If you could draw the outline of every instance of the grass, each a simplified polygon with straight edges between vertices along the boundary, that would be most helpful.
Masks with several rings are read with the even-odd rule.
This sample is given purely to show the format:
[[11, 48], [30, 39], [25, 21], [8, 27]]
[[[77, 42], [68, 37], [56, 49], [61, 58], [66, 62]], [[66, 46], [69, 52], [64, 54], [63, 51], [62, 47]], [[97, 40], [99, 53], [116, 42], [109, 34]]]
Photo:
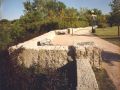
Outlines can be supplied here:
[[109, 27], [105, 28], [98, 28], [96, 31], [95, 35], [96, 35], [103, 38], [107, 38], [118, 37], [118, 31], [117, 27]]
[[118, 38], [118, 31], [117, 27], [108, 27], [104, 28], [100, 28], [96, 29], [96, 31], [95, 35], [110, 42], [119, 46], [120, 46], [120, 35]]

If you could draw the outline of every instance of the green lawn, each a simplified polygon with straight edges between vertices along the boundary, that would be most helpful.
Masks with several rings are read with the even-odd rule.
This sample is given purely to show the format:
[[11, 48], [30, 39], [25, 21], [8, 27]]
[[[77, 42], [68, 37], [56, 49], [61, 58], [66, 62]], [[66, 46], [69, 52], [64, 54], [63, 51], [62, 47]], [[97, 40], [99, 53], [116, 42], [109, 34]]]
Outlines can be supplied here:
[[101, 37], [104, 38], [104, 37], [107, 38], [118, 37], [118, 31], [117, 27], [108, 27], [106, 28], [100, 28], [96, 29], [96, 35]]
[[95, 35], [108, 41], [119, 46], [120, 46], [120, 38], [118, 36], [118, 31], [117, 27], [108, 27], [106, 28], [97, 28], [96, 31]]

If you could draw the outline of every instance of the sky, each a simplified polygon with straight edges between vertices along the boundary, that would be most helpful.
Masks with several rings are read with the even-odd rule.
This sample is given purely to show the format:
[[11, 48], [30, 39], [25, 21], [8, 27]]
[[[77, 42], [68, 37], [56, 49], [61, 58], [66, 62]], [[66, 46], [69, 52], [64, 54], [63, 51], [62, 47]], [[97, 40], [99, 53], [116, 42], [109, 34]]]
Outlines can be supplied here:
[[[73, 7], [78, 9], [82, 8], [86, 8], [91, 9], [96, 8], [102, 10], [103, 14], [104, 12], [105, 14], [110, 12], [111, 10], [110, 5], [109, 7], [109, 3], [112, 1], [110, 0], [58, 0], [64, 3], [69, 7]], [[19, 19], [21, 15], [25, 14], [24, 13], [24, 9], [23, 2], [26, 0], [3, 0], [2, 4], [1, 8], [2, 6], [2, 12], [1, 10], [2, 14], [2, 19], [6, 19], [10, 20]]]

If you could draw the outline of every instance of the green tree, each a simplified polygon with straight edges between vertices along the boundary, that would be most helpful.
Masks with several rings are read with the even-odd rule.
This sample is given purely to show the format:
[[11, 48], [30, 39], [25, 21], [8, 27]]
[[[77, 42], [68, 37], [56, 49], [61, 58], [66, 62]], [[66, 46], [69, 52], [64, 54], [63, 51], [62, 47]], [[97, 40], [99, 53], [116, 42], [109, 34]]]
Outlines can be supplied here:
[[10, 34], [13, 41], [14, 39], [14, 42], [19, 42], [19, 39], [23, 37], [23, 33], [25, 33], [25, 31], [23, 27], [21, 27], [19, 20], [15, 20], [17, 21], [14, 21], [13, 25], [12, 23]]
[[78, 10], [79, 15], [78, 15], [80, 20], [83, 21], [87, 21], [88, 19], [87, 20], [87, 15], [91, 15], [88, 13], [88, 9], [86, 8], [80, 8], [79, 12]]
[[10, 33], [11, 29], [11, 25], [10, 21], [6, 20], [7, 19], [4, 19], [0, 20], [0, 50], [6, 49], [12, 40], [11, 37]]
[[108, 26], [107, 20], [107, 16], [105, 15], [98, 15], [97, 18], [97, 23], [99, 28], [104, 28]]
[[98, 9], [94, 8], [93, 10], [95, 14], [100, 16], [101, 14], [102, 16], [102, 11]]
[[111, 18], [114, 24], [116, 24], [118, 27], [118, 36], [120, 36], [120, 28], [119, 30], [120, 24], [120, 0], [113, 0], [110, 5], [111, 5], [112, 10], [111, 14]]
[[10, 32], [2, 30], [1, 29], [0, 36], [0, 50], [2, 50], [6, 49], [12, 40], [10, 34]]

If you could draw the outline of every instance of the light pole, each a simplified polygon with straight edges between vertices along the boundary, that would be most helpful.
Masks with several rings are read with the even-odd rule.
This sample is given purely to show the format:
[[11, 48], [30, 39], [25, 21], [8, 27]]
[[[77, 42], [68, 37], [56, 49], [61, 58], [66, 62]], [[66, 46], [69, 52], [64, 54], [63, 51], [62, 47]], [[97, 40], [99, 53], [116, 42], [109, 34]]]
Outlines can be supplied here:
[[96, 20], [97, 14], [96, 16], [93, 10], [91, 12], [92, 16], [91, 14], [92, 18], [92, 33], [93, 33], [97, 32], [95, 30]]

